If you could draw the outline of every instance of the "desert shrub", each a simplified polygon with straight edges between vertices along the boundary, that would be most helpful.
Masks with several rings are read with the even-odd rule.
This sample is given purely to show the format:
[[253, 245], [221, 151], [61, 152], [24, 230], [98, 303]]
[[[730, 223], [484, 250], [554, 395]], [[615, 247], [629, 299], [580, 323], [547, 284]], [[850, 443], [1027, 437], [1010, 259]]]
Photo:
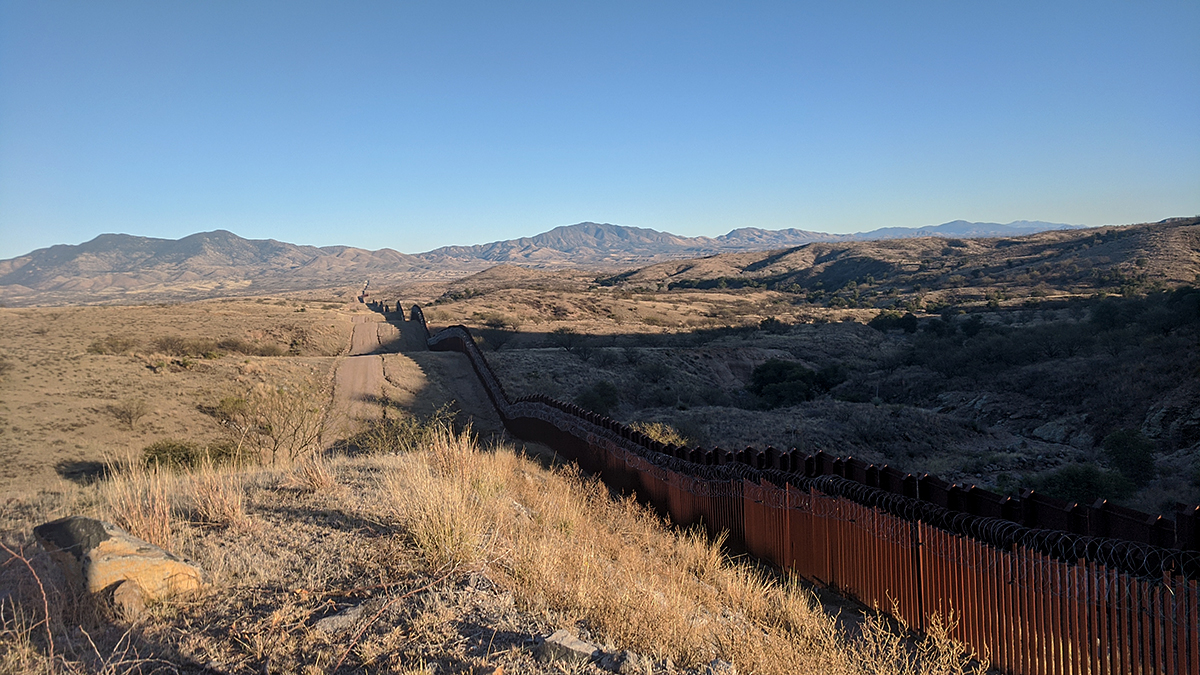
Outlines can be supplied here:
[[111, 335], [103, 338], [99, 338], [93, 341], [87, 348], [88, 353], [104, 355], [112, 355], [123, 354], [133, 350], [139, 345], [138, 341], [132, 338], [125, 336]]
[[258, 346], [255, 355], [269, 357], [283, 356], [289, 353], [289, 348], [278, 344], [269, 343]]
[[228, 337], [230, 338], [223, 338], [217, 342], [218, 349], [230, 352], [248, 355], [253, 355], [256, 350], [256, 345], [240, 338]]
[[1155, 475], [1154, 453], [1155, 449], [1154, 443], [1135, 430], [1124, 429], [1113, 432], [1103, 439], [1102, 453], [1110, 465], [1135, 485], [1142, 486], [1148, 483]]
[[647, 362], [639, 364], [635, 371], [639, 380], [651, 383], [658, 383], [668, 378], [672, 372], [672, 368], [666, 364], [661, 362]]
[[776, 407], [794, 404], [810, 400], [816, 396], [820, 390], [815, 372], [798, 363], [779, 359], [771, 359], [753, 369], [750, 385], [746, 388], [760, 398], [767, 407]]
[[590, 362], [598, 368], [607, 368], [616, 364], [620, 361], [621, 357], [615, 350], [601, 348], [595, 350], [590, 358]]
[[[264, 356], [268, 357], [281, 356], [288, 353], [289, 348], [275, 343], [261, 344], [234, 337], [227, 337], [213, 343], [213, 351], [222, 351], [236, 353], [251, 356]], [[205, 355], [204, 351], [193, 353], [199, 355]]]
[[497, 312], [476, 313], [476, 315], [472, 318], [482, 325], [492, 329], [500, 330], [511, 327], [514, 331], [520, 326], [521, 322], [507, 315]]
[[789, 325], [774, 317], [767, 317], [760, 322], [758, 328], [762, 331], [769, 333], [778, 334], [785, 333], [790, 329]]
[[366, 428], [346, 441], [349, 450], [371, 454], [393, 454], [414, 452], [423, 448], [434, 440], [439, 433], [444, 434], [454, 431], [456, 412], [447, 404], [425, 417], [406, 416], [402, 417], [387, 417], [369, 422]]
[[203, 452], [202, 446], [193, 442], [176, 440], [159, 440], [145, 447], [142, 452], [143, 463], [148, 467], [183, 468], [195, 466]]
[[253, 456], [260, 462], [272, 465], [284, 462], [291, 463], [309, 456], [319, 449], [322, 426], [324, 395], [322, 388], [312, 379], [290, 385], [280, 386], [258, 385], [239, 397], [225, 397], [215, 406], [203, 408], [222, 423], [229, 435], [237, 456]]
[[915, 315], [910, 312], [906, 312], [902, 316], [900, 312], [893, 310], [883, 310], [867, 324], [878, 331], [885, 332], [895, 329], [901, 329], [908, 333], [912, 333], [916, 332], [918, 325], [918, 321]]
[[206, 465], [215, 466], [237, 463], [239, 459], [237, 446], [228, 441], [220, 441], [205, 445], [189, 441], [169, 439], [154, 442], [142, 450], [142, 462], [147, 467], [159, 467], [171, 469], [191, 469]]
[[1117, 472], [1103, 470], [1091, 464], [1071, 464], [1039, 477], [1034, 484], [1035, 489], [1049, 496], [1090, 505], [1098, 499], [1122, 499], [1134, 491], [1134, 484], [1125, 476]]
[[620, 403], [620, 394], [615, 384], [606, 380], [600, 380], [593, 384], [576, 397], [575, 402], [580, 406], [593, 412], [603, 415], [607, 415]]
[[143, 399], [127, 399], [108, 406], [108, 411], [119, 421], [124, 424], [131, 430], [135, 428], [137, 424], [145, 415], [149, 413], [149, 404]]
[[559, 347], [569, 352], [577, 350], [583, 341], [583, 336], [568, 327], [558, 327], [549, 336], [552, 345]]
[[207, 355], [215, 355], [218, 349], [218, 342], [210, 338], [187, 338], [179, 336], [166, 336], [155, 339], [154, 344], [155, 351], [167, 355], [183, 357], [190, 356], [199, 357]]

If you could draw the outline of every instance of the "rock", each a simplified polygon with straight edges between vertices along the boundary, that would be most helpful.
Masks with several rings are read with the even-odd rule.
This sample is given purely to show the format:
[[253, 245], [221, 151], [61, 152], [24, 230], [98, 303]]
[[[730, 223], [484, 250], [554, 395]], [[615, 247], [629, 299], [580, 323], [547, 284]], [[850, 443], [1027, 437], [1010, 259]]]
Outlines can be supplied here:
[[363, 603], [344, 610], [336, 614], [321, 619], [314, 624], [314, 630], [328, 634], [336, 634], [353, 627], [365, 613], [367, 608], [367, 603]]
[[736, 675], [736, 669], [730, 662], [715, 658], [705, 667], [704, 675]]
[[[62, 568], [67, 578], [79, 587], [94, 594], [107, 590], [123, 582], [133, 582], [140, 590], [144, 601], [156, 601], [175, 595], [200, 589], [203, 584], [203, 573], [199, 567], [147, 542], [136, 538], [111, 523], [89, 518], [73, 516], [36, 526], [34, 533], [40, 544]], [[133, 591], [122, 591], [124, 597]]]
[[648, 671], [643, 659], [636, 653], [629, 650], [624, 650], [619, 652], [608, 653], [601, 657], [598, 664], [603, 669], [623, 675], [643, 675]]
[[560, 629], [544, 639], [539, 645], [537, 651], [537, 659], [544, 662], [559, 660], [569, 663], [580, 663], [588, 661], [598, 651], [598, 647], [591, 643], [581, 640], [565, 630]]
[[125, 580], [114, 586], [111, 599], [113, 607], [121, 618], [130, 623], [134, 623], [143, 617], [146, 611], [145, 595], [139, 585], [135, 581]]
[[1056, 420], [1044, 424], [1032, 430], [1032, 435], [1044, 441], [1052, 443], [1064, 443], [1071, 431], [1067, 423], [1061, 420]]

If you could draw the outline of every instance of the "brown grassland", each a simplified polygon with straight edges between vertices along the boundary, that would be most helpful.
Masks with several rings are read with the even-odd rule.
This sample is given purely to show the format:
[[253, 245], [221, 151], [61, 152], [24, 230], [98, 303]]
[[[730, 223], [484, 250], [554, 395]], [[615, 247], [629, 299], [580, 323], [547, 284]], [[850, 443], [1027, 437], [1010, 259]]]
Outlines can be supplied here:
[[[218, 299], [155, 306], [0, 309], [0, 541], [13, 552], [0, 569], [0, 672], [468, 672], [485, 665], [522, 673], [565, 672], [532, 659], [532, 639], [565, 627], [612, 650], [633, 649], [653, 672], [700, 672], [716, 657], [747, 673], [954, 673], [968, 667], [958, 647], [937, 633], [918, 641], [873, 615], [665, 523], [637, 503], [506, 435], [462, 355], [421, 351], [398, 315], [368, 312], [342, 289], [265, 298]], [[1002, 241], [919, 240], [830, 245], [666, 263], [624, 272], [547, 271], [501, 266], [460, 280], [371, 289], [388, 306], [422, 304], [432, 327], [469, 324], [510, 396], [540, 393], [577, 402], [675, 442], [727, 447], [777, 445], [861, 458], [1009, 493], [1030, 487], [1077, 501], [1103, 496], [1149, 511], [1200, 500], [1200, 301], [1195, 224], [1042, 234]], [[100, 516], [202, 564], [211, 582], [201, 595], [159, 603], [131, 626], [101, 602], [74, 598], [31, 538], [32, 526], [69, 513]], [[366, 337], [402, 336], [377, 355], [352, 350], [357, 329], [381, 320]], [[326, 430], [316, 442], [303, 414], [298, 446], [283, 432], [299, 410]], [[371, 390], [337, 390], [353, 358]], [[354, 629], [331, 628], [348, 609], [362, 613]]]

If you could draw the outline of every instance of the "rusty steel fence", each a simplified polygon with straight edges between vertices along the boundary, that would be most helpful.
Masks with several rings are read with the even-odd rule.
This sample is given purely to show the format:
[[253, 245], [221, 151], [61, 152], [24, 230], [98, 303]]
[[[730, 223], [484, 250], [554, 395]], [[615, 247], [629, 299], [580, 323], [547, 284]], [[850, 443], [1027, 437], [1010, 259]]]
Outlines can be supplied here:
[[[1152, 673], [1200, 675], [1200, 553], [1195, 545], [1195, 511], [1180, 511], [1174, 523], [1101, 503], [1085, 509], [1027, 495], [1017, 501], [965, 487], [948, 486], [932, 477], [915, 477], [833, 458], [773, 450], [735, 452], [663, 445], [615, 421], [541, 395], [511, 401], [466, 327], [454, 326], [428, 338], [430, 349], [465, 353], [510, 434], [545, 444], [618, 490], [633, 493], [681, 526], [701, 526], [735, 551], [743, 551], [903, 621], [917, 632], [927, 630], [933, 617], [953, 618], [952, 635], [1006, 673], [1049, 675]], [[420, 307], [412, 307], [412, 320], [424, 322]]]

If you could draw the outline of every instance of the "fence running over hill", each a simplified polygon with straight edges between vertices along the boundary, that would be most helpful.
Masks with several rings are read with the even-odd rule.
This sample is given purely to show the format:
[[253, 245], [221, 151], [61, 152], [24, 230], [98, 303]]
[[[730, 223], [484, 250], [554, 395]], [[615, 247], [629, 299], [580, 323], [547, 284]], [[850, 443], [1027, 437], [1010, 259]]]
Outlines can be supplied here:
[[[1200, 675], [1200, 558], [1196, 510], [1179, 512], [1174, 522], [1102, 503], [1086, 508], [1028, 494], [1018, 499], [822, 454], [806, 456], [796, 451], [695, 449], [664, 445], [609, 418], [539, 395], [510, 400], [466, 327], [454, 325], [427, 339], [430, 349], [465, 353], [508, 430], [519, 438], [544, 443], [615, 488], [633, 492], [680, 525], [702, 524], [713, 537], [724, 532], [728, 545], [796, 573], [924, 630], [933, 613], [958, 619], [953, 634], [1006, 672], [1032, 675], [1147, 673]], [[413, 305], [411, 319], [425, 324], [421, 308]]]

